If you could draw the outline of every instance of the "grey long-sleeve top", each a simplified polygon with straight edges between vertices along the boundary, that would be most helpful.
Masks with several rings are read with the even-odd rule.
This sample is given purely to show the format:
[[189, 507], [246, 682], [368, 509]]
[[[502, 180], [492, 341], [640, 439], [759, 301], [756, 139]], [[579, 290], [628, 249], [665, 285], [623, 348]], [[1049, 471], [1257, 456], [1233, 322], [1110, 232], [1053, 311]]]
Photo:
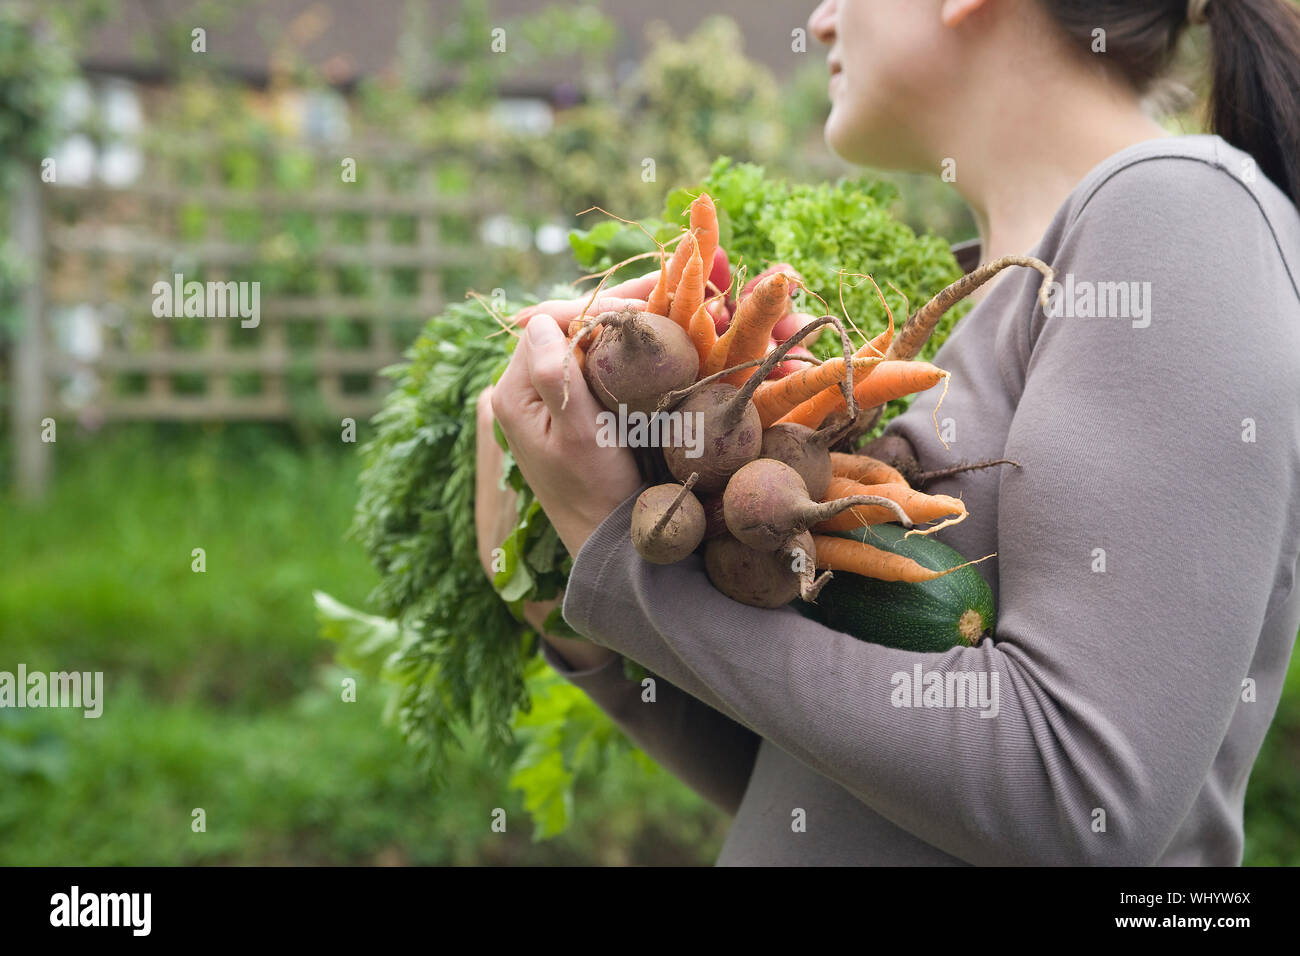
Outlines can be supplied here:
[[[580, 632], [657, 674], [655, 702], [644, 702], [640, 684], [625, 679], [619, 661], [581, 672], [547, 656], [658, 761], [735, 817], [718, 864], [1240, 864], [1245, 783], [1278, 702], [1300, 615], [1296, 575], [1300, 530], [1300, 215], [1247, 157], [1217, 137], [1195, 135], [1139, 144], [1101, 163], [1070, 195], [1033, 253], [1055, 266], [1062, 285], [1062, 312], [1048, 317], [1036, 304], [1037, 272], [1007, 273], [959, 324], [934, 361], [953, 375], [938, 417], [951, 447], [943, 448], [931, 419], [939, 389], [925, 393], [890, 428], [910, 439], [924, 468], [1004, 456], [1022, 464], [959, 475], [927, 490], [963, 497], [972, 516], [938, 536], [970, 558], [998, 553], [979, 567], [999, 601], [996, 634], [976, 647], [917, 654], [862, 642], [805, 619], [791, 609], [761, 610], [737, 604], [710, 587], [698, 555], [666, 568], [641, 561], [627, 540], [632, 498], [609, 516], [576, 557], [563, 615]], [[921, 671], [997, 677], [998, 710], [891, 705], [899, 677]]]

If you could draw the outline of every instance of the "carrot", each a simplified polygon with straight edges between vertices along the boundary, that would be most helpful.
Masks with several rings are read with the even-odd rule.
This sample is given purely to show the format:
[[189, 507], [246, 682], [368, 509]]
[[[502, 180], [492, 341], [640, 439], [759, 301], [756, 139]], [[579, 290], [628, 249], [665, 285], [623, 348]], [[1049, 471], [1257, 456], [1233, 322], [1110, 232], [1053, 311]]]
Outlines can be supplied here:
[[[786, 273], [776, 273], [761, 280], [751, 293], [740, 302], [729, 326], [722, 338], [729, 340], [724, 367], [735, 365], [764, 356], [771, 338], [772, 329], [788, 310], [791, 282]], [[737, 387], [744, 384], [754, 373], [754, 369], [746, 369], [730, 376], [722, 381]]]
[[582, 327], [580, 319], [575, 319], [570, 323], [569, 336], [571, 356], [580, 374], [584, 371], [587, 351], [595, 337], [594, 335], [583, 336], [575, 339], [575, 335], [580, 332]]
[[[816, 421], [808, 427], [817, 428], [832, 412], [848, 410], [843, 395], [838, 385], [832, 385], [821, 392], [803, 401], [800, 405], [783, 413], [786, 417], [781, 420], [804, 424]], [[883, 356], [893, 335], [892, 315], [889, 328], [867, 343], [854, 354], [854, 359]], [[875, 367], [874, 363], [860, 369], [855, 362], [854, 379], [855, 386], [867, 378]], [[800, 415], [799, 419], [791, 418], [797, 411]]]
[[908, 319], [897, 337], [891, 344], [886, 357], [890, 359], [908, 360], [916, 357], [930, 337], [942, 316], [952, 307], [1005, 268], [1014, 265], [1034, 268], [1044, 276], [1039, 291], [1039, 302], [1045, 310], [1048, 306], [1048, 294], [1054, 279], [1054, 272], [1050, 266], [1036, 258], [1023, 256], [1007, 256], [981, 266], [946, 287]]
[[691, 255], [697, 248], [693, 232], [687, 232], [678, 244], [673, 255], [669, 261], [667, 273], [667, 288], [671, 291], [676, 289], [689, 262]]
[[689, 328], [691, 319], [704, 300], [704, 291], [705, 275], [696, 239], [691, 235], [682, 241], [691, 245], [691, 256], [676, 288], [668, 316], [686, 332]]
[[692, 317], [688, 330], [688, 334], [699, 355], [701, 369], [709, 356], [717, 339], [716, 328], [712, 317], [708, 312], [704, 303], [701, 303]]
[[817, 568], [852, 573], [881, 580], [917, 583], [934, 580], [967, 565], [962, 565], [943, 571], [936, 571], [926, 568], [910, 558], [892, 553], [852, 539], [815, 534], [813, 537]]
[[717, 213], [713, 200], [707, 193], [701, 193], [692, 203], [690, 209], [690, 226], [697, 239], [699, 252], [706, 280], [712, 270], [715, 253], [719, 240], [719, 229]]
[[[873, 496], [887, 499], [898, 504], [911, 521], [917, 524], [945, 519], [954, 515], [963, 520], [967, 512], [964, 503], [959, 499], [944, 495], [930, 495], [912, 489], [904, 483], [863, 484], [847, 478], [834, 476], [823, 499], [827, 501], [858, 496]], [[817, 525], [818, 531], [848, 531], [865, 524], [885, 523], [896, 519], [888, 509], [876, 506], [857, 506]]]
[[932, 388], [950, 374], [926, 362], [912, 361], [900, 362], [887, 360], [880, 363], [870, 377], [854, 386], [854, 396], [860, 408], [869, 409], [889, 401]]
[[671, 289], [668, 284], [668, 259], [661, 251], [661, 271], [658, 281], [648, 297], [646, 311], [653, 314], [667, 316], [670, 308], [670, 295]]
[[889, 326], [855, 354], [860, 355], [884, 355], [891, 346], [895, 333], [893, 313], [888, 310]]
[[[817, 366], [810, 366], [776, 381], [763, 382], [755, 392], [753, 400], [759, 411], [763, 427], [767, 428], [798, 405], [826, 389], [835, 389], [844, 374], [845, 362], [843, 358], [833, 358]], [[854, 358], [852, 365], [855, 373], [860, 369], [867, 370], [884, 360], [878, 357]]]
[[875, 458], [861, 454], [851, 454], [831, 452], [832, 473], [836, 476], [842, 477], [866, 484], [908, 484], [902, 473], [892, 466]]
[[[931, 388], [949, 374], [928, 363], [909, 361], [883, 361], [866, 372], [865, 378], [854, 386], [854, 397], [860, 409], [871, 409], [888, 401]], [[798, 406], [779, 421], [806, 425], [815, 429], [831, 414], [845, 410], [847, 406], [841, 393], [833, 389], [822, 393]]]

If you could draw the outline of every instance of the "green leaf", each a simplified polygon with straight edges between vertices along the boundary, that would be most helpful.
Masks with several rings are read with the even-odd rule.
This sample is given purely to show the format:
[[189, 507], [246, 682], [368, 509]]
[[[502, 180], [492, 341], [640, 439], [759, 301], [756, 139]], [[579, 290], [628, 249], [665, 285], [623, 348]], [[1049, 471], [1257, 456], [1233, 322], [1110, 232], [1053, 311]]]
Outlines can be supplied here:
[[523, 791], [525, 808], [534, 822], [534, 838], [539, 840], [555, 836], [567, 829], [573, 813], [572, 789], [574, 776], [565, 766], [561, 754], [553, 750], [542, 750], [539, 759], [516, 770], [509, 779], [509, 787]]
[[587, 640], [570, 626], [563, 616], [562, 607], [557, 606], [550, 611], [543, 623], [546, 634], [575, 639]]

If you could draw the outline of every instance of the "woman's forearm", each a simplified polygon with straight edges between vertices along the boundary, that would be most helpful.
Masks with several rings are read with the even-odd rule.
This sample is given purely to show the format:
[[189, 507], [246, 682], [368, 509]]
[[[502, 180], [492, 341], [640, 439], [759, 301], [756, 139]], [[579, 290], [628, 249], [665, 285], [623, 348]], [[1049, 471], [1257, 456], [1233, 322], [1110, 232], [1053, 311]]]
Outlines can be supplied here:
[[548, 633], [545, 626], [546, 619], [555, 608], [561, 606], [561, 599], [544, 602], [527, 602], [524, 606], [524, 617], [542, 637], [544, 641], [552, 647], [560, 659], [575, 671], [584, 671], [599, 667], [618, 656], [616, 652], [582, 639], [568, 638]]

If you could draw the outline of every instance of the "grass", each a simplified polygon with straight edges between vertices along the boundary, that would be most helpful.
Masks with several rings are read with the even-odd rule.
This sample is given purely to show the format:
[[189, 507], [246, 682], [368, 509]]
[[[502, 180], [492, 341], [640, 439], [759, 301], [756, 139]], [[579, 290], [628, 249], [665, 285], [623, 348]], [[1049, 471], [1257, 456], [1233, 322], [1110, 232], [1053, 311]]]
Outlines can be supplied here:
[[[310, 594], [316, 587], [359, 607], [376, 578], [357, 546], [343, 540], [354, 503], [357, 466], [353, 449], [249, 426], [210, 430], [152, 428], [124, 429], [90, 439], [59, 438], [56, 483], [38, 506], [0, 502], [0, 668], [103, 670], [104, 715], [92, 720], [68, 710], [0, 710], [0, 864], [532, 864], [711, 863], [721, 845], [728, 821], [664, 772], [648, 774], [630, 758], [578, 790], [574, 826], [556, 840], [535, 844], [520, 795], [504, 786], [507, 775], [470, 748], [451, 764], [446, 788], [436, 794], [416, 770], [395, 731], [381, 724], [382, 691], [359, 678], [356, 703], [344, 702], [332, 646], [319, 638]], [[1300, 865], [1300, 661], [1293, 657], [1283, 701], [1253, 771], [1246, 802], [1246, 863]], [[491, 831], [491, 814], [506, 809], [506, 833]], [[205, 549], [206, 572], [190, 570], [195, 547]], [[205, 811], [206, 831], [192, 830], [194, 808]]]
[[[158, 428], [125, 429], [90, 440], [59, 440], [56, 483], [35, 507], [4, 501], [0, 549], [0, 668], [103, 670], [104, 715], [94, 720], [68, 710], [0, 710], [0, 864], [225, 864], [712, 862], [726, 829], [722, 817], [665, 773], [648, 774], [630, 761], [579, 791], [575, 826], [560, 839], [535, 844], [520, 795], [505, 786], [507, 775], [470, 748], [448, 768], [448, 786], [435, 795], [394, 730], [381, 723], [382, 691], [359, 678], [355, 704], [342, 700], [341, 681], [350, 674], [333, 666], [334, 645], [320, 640], [310, 593], [317, 587], [359, 607], [376, 579], [358, 547], [344, 540], [355, 497], [355, 446], [333, 447], [254, 427], [229, 427], [207, 432]], [[491, 831], [491, 813], [498, 806], [508, 813], [505, 834]], [[191, 570], [195, 547], [205, 550], [206, 572]], [[206, 832], [191, 829], [194, 808], [206, 812]]]
[[[342, 599], [361, 603], [375, 579], [363, 555], [341, 539], [356, 492], [350, 456], [316, 446], [296, 449], [260, 438], [257, 431], [179, 436], [164, 442], [146, 430], [132, 430], [100, 445], [59, 448], [57, 487], [39, 506], [10, 510], [0, 542], [0, 618], [6, 652], [36, 668], [52, 665], [138, 677], [148, 691], [176, 697], [191, 693], [229, 708], [256, 708], [305, 688], [309, 675], [302, 662], [330, 658], [315, 631], [310, 591], [326, 579]], [[205, 572], [192, 571], [195, 548], [204, 549]]]

